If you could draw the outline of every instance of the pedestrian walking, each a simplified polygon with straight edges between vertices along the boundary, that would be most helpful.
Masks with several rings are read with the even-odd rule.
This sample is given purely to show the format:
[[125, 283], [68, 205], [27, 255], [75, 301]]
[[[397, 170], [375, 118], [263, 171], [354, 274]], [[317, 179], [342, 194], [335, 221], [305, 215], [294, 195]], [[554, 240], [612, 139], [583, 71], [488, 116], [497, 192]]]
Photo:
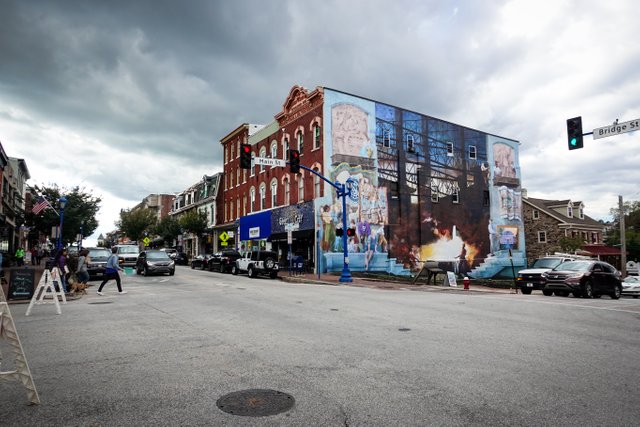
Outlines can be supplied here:
[[66, 293], [68, 292], [67, 287], [67, 275], [70, 273], [69, 268], [67, 265], [67, 258], [68, 254], [67, 249], [61, 249], [58, 253], [55, 258], [53, 267], [57, 267], [60, 272], [60, 280], [61, 280], [64, 292]]
[[24, 265], [24, 261], [25, 253], [24, 249], [21, 247], [20, 247], [16, 250], [15, 255], [16, 261], [18, 266], [20, 267]]
[[121, 281], [119, 271], [123, 271], [118, 262], [117, 249], [116, 247], [112, 247], [112, 255], [108, 259], [105, 272], [105, 277], [98, 289], [97, 294], [103, 296], [104, 294], [102, 290], [106, 283], [110, 280], [115, 280], [116, 282], [119, 294], [125, 294], [128, 292], [122, 290]]
[[81, 286], [80, 289], [84, 290], [88, 285], [88, 281], [90, 280], [90, 276], [88, 272], [87, 266], [90, 262], [89, 253], [89, 249], [83, 249], [79, 255], [78, 262], [78, 266], [76, 271], [76, 275]]

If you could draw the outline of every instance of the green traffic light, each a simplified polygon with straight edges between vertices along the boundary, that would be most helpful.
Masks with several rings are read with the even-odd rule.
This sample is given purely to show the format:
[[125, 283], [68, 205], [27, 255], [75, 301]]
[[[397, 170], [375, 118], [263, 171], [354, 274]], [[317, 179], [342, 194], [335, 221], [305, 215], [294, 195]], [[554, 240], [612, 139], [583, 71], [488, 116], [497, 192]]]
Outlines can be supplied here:
[[571, 139], [570, 143], [572, 146], [576, 146], [577, 144], [577, 140], [575, 137]]

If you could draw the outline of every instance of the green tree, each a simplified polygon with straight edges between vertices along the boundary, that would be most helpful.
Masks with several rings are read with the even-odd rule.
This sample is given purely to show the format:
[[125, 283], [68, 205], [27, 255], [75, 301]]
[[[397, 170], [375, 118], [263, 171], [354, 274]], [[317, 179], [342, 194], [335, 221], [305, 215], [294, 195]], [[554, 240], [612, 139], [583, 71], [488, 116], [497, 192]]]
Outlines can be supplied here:
[[153, 231], [156, 234], [162, 238], [166, 244], [175, 240], [176, 240], [181, 233], [181, 228], [180, 224], [177, 219], [172, 216], [166, 216], [160, 220]]
[[583, 240], [579, 237], [571, 237], [565, 236], [560, 239], [559, 242], [561, 250], [566, 253], [573, 253], [583, 245]]
[[142, 240], [145, 234], [151, 232], [155, 226], [157, 221], [155, 212], [148, 209], [137, 209], [135, 210], [121, 210], [120, 215], [120, 220], [116, 222], [116, 224], [122, 232], [125, 235], [131, 239], [137, 241]]
[[207, 218], [206, 213], [195, 210], [191, 210], [182, 215], [179, 219], [179, 223], [184, 231], [199, 235], [206, 230], [207, 226]]
[[101, 198], [94, 196], [91, 192], [77, 186], [70, 189], [55, 185], [51, 187], [35, 186], [30, 189], [34, 203], [39, 194], [44, 196], [53, 209], [47, 208], [37, 215], [29, 211], [24, 213], [24, 219], [26, 224], [44, 235], [51, 235], [52, 228], [60, 224], [59, 209], [59, 200], [62, 195], [68, 200], [64, 210], [62, 233], [62, 242], [63, 246], [76, 241], [76, 235], [80, 233], [82, 227], [83, 236], [88, 236], [94, 233], [98, 226], [96, 215], [100, 208]]

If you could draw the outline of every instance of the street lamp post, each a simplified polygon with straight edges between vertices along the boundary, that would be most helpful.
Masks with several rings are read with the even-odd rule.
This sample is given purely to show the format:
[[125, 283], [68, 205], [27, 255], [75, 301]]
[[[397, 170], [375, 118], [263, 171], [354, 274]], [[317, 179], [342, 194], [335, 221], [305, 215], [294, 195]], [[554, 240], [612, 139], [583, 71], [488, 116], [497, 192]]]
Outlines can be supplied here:
[[67, 199], [63, 196], [59, 198], [60, 218], [60, 222], [58, 238], [57, 244], [57, 248], [59, 251], [62, 247], [62, 234], [63, 228], [64, 214], [64, 210], [66, 206], [67, 202]]

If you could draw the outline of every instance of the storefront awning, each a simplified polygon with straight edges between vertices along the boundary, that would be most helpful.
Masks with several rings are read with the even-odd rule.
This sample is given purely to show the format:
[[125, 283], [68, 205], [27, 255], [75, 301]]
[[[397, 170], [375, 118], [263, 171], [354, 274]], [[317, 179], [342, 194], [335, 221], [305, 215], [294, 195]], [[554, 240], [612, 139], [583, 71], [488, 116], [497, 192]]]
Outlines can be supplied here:
[[621, 256], [621, 249], [604, 245], [584, 245], [581, 249], [586, 252], [587, 252], [592, 256]]
[[240, 218], [240, 240], [267, 239], [271, 234], [271, 211], [266, 211], [246, 216]]

